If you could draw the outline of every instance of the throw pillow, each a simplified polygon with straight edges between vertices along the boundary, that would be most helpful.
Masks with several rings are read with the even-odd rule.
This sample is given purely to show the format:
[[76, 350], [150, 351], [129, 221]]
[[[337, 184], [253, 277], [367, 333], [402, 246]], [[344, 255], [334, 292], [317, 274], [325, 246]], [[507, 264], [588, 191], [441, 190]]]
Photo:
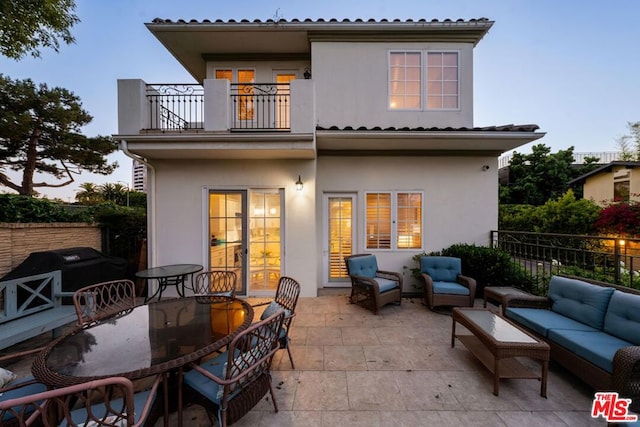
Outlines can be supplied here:
[[11, 371], [1, 368], [0, 369], [0, 388], [4, 387], [17, 378], [17, 375], [15, 374]]
[[[272, 301], [267, 307], [262, 314], [260, 320], [263, 320], [269, 317], [277, 312], [278, 310], [283, 309], [283, 307], [275, 301]], [[290, 311], [285, 309], [285, 316], [289, 316], [290, 315]]]

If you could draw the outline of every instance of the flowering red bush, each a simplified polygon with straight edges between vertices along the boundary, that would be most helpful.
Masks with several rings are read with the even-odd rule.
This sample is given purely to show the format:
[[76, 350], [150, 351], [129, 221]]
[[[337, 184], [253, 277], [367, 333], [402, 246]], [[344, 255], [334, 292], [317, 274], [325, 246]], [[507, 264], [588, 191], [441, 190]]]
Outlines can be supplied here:
[[623, 202], [612, 204], [600, 211], [599, 219], [594, 224], [601, 234], [616, 234], [620, 236], [631, 237], [635, 237], [640, 236], [640, 204], [633, 202]]

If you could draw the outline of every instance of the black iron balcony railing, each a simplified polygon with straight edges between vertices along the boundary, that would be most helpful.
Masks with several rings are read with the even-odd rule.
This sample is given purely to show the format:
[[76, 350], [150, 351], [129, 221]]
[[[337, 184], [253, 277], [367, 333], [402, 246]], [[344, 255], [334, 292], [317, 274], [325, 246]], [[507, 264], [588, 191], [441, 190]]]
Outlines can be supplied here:
[[175, 131], [181, 131], [204, 128], [204, 91], [202, 86], [187, 84], [148, 84], [146, 90], [146, 96], [149, 106], [149, 130]]
[[243, 83], [241, 84], [231, 84], [232, 118], [232, 130], [240, 131], [253, 130], [290, 130], [290, 83]]
[[551, 275], [561, 273], [604, 281], [634, 288], [640, 289], [640, 239], [631, 239], [615, 237], [604, 237], [543, 233], [508, 231], [491, 231], [491, 247], [499, 248], [509, 253], [518, 264], [540, 284], [546, 284]]

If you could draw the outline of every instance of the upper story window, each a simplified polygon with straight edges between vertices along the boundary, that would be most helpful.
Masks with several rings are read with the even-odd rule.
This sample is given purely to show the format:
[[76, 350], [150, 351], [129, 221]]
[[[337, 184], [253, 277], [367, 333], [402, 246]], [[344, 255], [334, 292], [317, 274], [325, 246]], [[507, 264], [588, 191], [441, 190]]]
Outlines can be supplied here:
[[236, 111], [237, 119], [243, 121], [254, 120], [255, 116], [255, 98], [254, 96], [255, 70], [251, 69], [239, 69], [235, 70], [229, 69], [215, 69], [215, 75], [216, 79], [226, 79], [233, 83], [238, 82], [237, 94], [233, 98], [236, 105]]
[[366, 197], [366, 216], [365, 220], [366, 240], [366, 249], [422, 249], [422, 193], [412, 192], [367, 192]]
[[[389, 108], [403, 110], [447, 110], [459, 108], [459, 53], [454, 51], [408, 51], [402, 52], [394, 51], [389, 53]], [[427, 83], [423, 85], [423, 81]]]

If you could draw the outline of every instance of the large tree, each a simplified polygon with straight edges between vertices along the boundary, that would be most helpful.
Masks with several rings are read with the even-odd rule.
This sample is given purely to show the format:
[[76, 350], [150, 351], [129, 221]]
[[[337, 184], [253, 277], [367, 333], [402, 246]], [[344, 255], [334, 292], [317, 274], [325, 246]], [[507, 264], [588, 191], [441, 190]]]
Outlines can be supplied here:
[[[106, 175], [110, 174], [118, 165], [107, 161], [106, 156], [118, 148], [110, 137], [100, 136], [89, 138], [80, 133], [81, 127], [91, 122], [92, 117], [83, 109], [79, 98], [66, 89], [57, 87], [51, 89], [45, 84], [36, 85], [30, 79], [14, 80], [0, 74], [0, 184], [8, 187], [22, 195], [34, 195], [38, 187], [62, 187], [74, 182], [74, 176], [84, 171]], [[63, 182], [34, 182], [35, 173], [48, 174]], [[21, 182], [15, 182], [5, 173], [9, 169], [22, 172]]]
[[57, 53], [61, 41], [67, 44], [73, 43], [74, 39], [70, 32], [70, 28], [80, 20], [75, 14], [75, 0], [0, 0], [0, 54], [13, 59], [20, 59], [28, 54], [36, 57], [40, 56], [40, 47], [52, 47]]
[[539, 144], [532, 147], [532, 152], [528, 154], [522, 154], [514, 152], [509, 167], [509, 184], [500, 188], [500, 202], [504, 204], [527, 204], [537, 206], [542, 205], [548, 201], [559, 198], [569, 189], [567, 182], [597, 167], [598, 158], [585, 158], [584, 164], [580, 166], [574, 166], [573, 146], [565, 150], [560, 150], [556, 153], [551, 153], [551, 149], [543, 144]]

